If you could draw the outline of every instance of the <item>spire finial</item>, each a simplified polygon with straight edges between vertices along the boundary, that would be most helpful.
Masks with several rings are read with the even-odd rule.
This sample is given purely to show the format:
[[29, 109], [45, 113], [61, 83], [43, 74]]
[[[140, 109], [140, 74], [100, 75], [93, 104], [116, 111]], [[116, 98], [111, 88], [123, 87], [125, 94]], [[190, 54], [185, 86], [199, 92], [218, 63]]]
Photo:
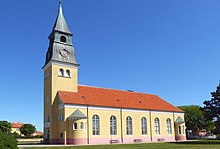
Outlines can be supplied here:
[[59, 0], [59, 4], [62, 4], [62, 0]]

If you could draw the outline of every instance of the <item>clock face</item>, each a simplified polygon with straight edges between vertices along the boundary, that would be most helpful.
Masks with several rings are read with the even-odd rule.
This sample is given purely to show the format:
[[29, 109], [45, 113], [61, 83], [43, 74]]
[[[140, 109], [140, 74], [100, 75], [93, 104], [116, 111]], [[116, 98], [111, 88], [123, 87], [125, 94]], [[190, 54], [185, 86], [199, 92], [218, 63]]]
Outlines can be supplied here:
[[69, 56], [68, 50], [67, 52], [64, 48], [64, 50], [60, 51], [60, 55], [63, 57], [65, 57], [65, 58]]
[[59, 56], [60, 54], [60, 60], [63, 61], [69, 62], [69, 52], [68, 51], [64, 49], [65, 50], [60, 51]]

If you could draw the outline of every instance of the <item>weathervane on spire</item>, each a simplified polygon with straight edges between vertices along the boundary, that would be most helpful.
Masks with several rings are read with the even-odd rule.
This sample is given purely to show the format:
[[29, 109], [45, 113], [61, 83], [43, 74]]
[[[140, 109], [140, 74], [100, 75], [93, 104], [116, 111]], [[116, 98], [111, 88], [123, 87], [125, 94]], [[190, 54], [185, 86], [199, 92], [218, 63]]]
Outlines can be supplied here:
[[59, 0], [59, 4], [63, 3], [62, 2], [62, 0]]

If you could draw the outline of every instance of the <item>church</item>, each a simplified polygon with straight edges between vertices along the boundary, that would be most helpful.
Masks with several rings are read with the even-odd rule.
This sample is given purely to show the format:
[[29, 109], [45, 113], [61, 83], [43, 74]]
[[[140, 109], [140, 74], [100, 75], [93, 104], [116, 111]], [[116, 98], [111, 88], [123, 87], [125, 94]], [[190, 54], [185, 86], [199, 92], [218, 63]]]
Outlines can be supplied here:
[[101, 144], [124, 143], [158, 142], [168, 142], [186, 140], [184, 116], [184, 112], [162, 99], [157, 95], [134, 92], [130, 90], [126, 91], [88, 86], [78, 84], [78, 71], [79, 65], [76, 58], [75, 50], [73, 46], [72, 39], [73, 34], [71, 32], [64, 17], [62, 9], [62, 3], [60, 2], [59, 7], [59, 11], [52, 31], [48, 38], [49, 38], [49, 46], [46, 55], [45, 65], [43, 66], [44, 76], [44, 142], [52, 144]]

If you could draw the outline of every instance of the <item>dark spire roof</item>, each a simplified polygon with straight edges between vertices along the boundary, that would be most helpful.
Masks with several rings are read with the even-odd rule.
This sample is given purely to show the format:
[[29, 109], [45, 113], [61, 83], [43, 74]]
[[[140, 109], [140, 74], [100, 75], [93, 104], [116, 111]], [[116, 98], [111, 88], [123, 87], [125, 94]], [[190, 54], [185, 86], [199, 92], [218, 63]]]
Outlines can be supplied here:
[[71, 119], [87, 119], [87, 118], [78, 108], [76, 111], [71, 114], [68, 118]]
[[62, 7], [62, 3], [60, 0], [59, 5], [59, 11], [57, 16], [56, 21], [53, 28], [53, 31], [60, 31], [65, 33], [72, 34], [70, 31], [65, 19], [63, 14]]
[[175, 122], [175, 123], [182, 124], [180, 123], [185, 123], [183, 119], [179, 116], [178, 117]]

